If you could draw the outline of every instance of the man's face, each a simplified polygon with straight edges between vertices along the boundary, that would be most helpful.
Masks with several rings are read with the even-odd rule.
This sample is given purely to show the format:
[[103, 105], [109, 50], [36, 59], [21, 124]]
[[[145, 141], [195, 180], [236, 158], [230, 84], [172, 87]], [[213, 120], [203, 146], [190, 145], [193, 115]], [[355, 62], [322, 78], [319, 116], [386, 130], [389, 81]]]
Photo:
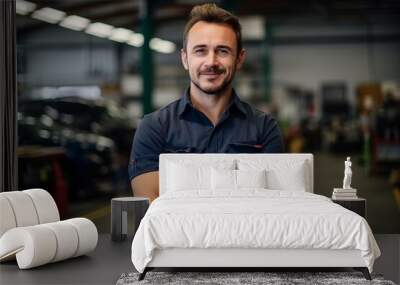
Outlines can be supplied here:
[[181, 57], [185, 69], [189, 71], [189, 75], [191, 80], [191, 87], [197, 88], [201, 91], [207, 94], [219, 94], [231, 86], [236, 70], [240, 68], [244, 60], [245, 54], [245, 50], [237, 52], [237, 42], [235, 32], [229, 26], [221, 24], [211, 23], [201, 21], [193, 25], [188, 34], [186, 49], [181, 51]]

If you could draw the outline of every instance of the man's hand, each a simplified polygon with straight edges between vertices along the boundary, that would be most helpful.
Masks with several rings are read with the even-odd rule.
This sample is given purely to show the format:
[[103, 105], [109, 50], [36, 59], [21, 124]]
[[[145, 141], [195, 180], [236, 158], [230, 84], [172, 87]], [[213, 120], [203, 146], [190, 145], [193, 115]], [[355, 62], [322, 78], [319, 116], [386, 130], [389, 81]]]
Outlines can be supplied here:
[[137, 176], [133, 179], [131, 181], [131, 186], [133, 193], [134, 196], [142, 197], [146, 197], [150, 199], [150, 203], [151, 202], [159, 196], [159, 173], [158, 171], [154, 171], [152, 172], [148, 172]]

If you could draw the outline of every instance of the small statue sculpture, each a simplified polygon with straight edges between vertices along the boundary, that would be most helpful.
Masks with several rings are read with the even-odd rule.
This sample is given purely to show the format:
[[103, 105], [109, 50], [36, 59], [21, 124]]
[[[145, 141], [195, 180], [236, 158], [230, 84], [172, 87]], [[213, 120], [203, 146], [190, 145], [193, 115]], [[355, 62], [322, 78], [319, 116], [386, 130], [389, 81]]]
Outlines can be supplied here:
[[343, 185], [343, 189], [352, 189], [351, 186], [352, 171], [351, 167], [352, 163], [350, 160], [350, 157], [347, 157], [347, 160], [344, 162], [345, 166], [344, 174]]

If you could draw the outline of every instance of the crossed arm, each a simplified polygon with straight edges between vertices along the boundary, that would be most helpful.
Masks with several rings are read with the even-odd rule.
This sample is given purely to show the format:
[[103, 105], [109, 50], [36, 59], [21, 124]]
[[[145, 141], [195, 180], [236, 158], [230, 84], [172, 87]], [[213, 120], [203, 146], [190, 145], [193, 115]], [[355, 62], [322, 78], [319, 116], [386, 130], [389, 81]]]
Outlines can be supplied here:
[[[132, 148], [130, 170], [132, 178], [136, 172], [143, 173], [134, 177], [131, 181], [131, 186], [134, 196], [141, 197], [145, 197], [149, 198], [151, 202], [159, 196], [159, 176], [158, 167], [158, 155], [164, 151], [165, 137], [162, 126], [156, 115], [153, 113], [144, 117], [136, 132]], [[264, 147], [261, 152], [270, 153], [276, 153], [283, 152], [283, 141], [276, 121], [271, 117], [265, 116], [260, 132], [264, 135], [261, 140]]]
[[158, 162], [159, 154], [163, 152], [163, 148], [165, 143], [165, 137], [161, 123], [156, 113], [152, 113], [144, 116], [136, 131], [133, 142], [130, 161], [130, 177], [134, 177], [131, 181], [131, 186], [134, 196], [139, 197], [145, 197], [149, 198], [151, 202], [159, 196], [159, 181]]
[[139, 197], [145, 197], [149, 198], [151, 202], [159, 196], [159, 172], [157, 171], [151, 171], [153, 172], [148, 172], [137, 176], [131, 180], [131, 186], [133, 193], [134, 196]]

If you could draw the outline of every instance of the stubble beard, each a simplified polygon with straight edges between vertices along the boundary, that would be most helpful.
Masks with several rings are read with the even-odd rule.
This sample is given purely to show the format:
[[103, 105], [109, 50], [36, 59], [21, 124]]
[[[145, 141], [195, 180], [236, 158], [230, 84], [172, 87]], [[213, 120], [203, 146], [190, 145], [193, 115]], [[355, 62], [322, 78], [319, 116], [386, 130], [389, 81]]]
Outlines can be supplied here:
[[193, 80], [190, 81], [203, 93], [207, 95], [214, 96], [218, 96], [228, 89], [229, 86], [232, 81], [233, 80], [228, 80], [223, 82], [221, 86], [216, 89], [208, 90], [202, 88], [199, 83]]
[[218, 96], [220, 95], [230, 87], [235, 75], [236, 71], [237, 70], [234, 70], [232, 76], [229, 78], [225, 79], [221, 86], [216, 88], [216, 89], [209, 90], [203, 89], [200, 85], [198, 81], [194, 80], [191, 77], [191, 82], [202, 92], [207, 95], [212, 96]]

